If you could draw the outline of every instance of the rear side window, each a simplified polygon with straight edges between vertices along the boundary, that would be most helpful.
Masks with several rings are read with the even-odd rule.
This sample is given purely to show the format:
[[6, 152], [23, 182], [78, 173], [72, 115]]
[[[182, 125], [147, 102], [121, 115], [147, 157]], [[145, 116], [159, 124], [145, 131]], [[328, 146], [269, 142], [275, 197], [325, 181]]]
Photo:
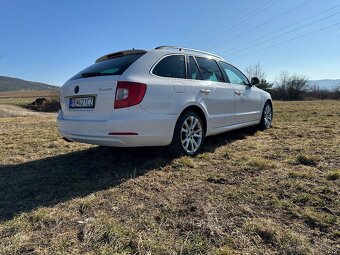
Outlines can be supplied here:
[[185, 57], [182, 55], [172, 55], [164, 58], [155, 66], [152, 72], [154, 74], [158, 76], [164, 77], [179, 78], [183, 78], [183, 80], [186, 76], [185, 63]]
[[224, 80], [221, 72], [215, 60], [198, 57], [196, 57], [197, 62], [199, 66], [202, 76], [203, 80], [208, 80], [213, 81], [224, 82]]
[[191, 79], [198, 80], [202, 80], [202, 78], [200, 72], [194, 59], [191, 55], [189, 58], [189, 63], [190, 71], [189, 78]]
[[114, 75], [120, 75], [133, 63], [145, 53], [141, 53], [143, 54], [135, 54], [122, 56], [111, 59], [96, 63], [86, 68], [71, 78], [70, 80], [99, 76]]

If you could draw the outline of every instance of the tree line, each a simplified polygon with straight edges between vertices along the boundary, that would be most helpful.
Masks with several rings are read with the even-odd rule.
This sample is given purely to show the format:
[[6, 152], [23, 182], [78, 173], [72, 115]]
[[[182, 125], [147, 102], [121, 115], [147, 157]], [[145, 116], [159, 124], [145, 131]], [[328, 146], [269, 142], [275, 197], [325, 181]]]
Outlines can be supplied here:
[[285, 71], [280, 72], [276, 79], [273, 83], [266, 81], [266, 74], [262, 68], [259, 63], [258, 64], [252, 65], [246, 68], [245, 72], [249, 79], [252, 77], [259, 77], [260, 82], [257, 87], [266, 91], [270, 93], [273, 99], [282, 100], [295, 100], [318, 99], [340, 99], [340, 81], [337, 85], [336, 83], [333, 88], [329, 90], [327, 89], [321, 88], [316, 84], [310, 84], [307, 77], [303, 75], [295, 74], [291, 74]]

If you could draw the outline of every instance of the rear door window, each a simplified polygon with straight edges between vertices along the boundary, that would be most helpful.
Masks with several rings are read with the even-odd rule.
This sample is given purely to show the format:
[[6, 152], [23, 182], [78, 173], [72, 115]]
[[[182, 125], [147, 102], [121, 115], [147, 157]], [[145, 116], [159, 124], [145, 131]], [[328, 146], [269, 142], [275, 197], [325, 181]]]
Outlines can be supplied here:
[[184, 55], [171, 55], [166, 57], [165, 57], [160, 61], [157, 64], [154, 68], [152, 72], [154, 74], [158, 76], [165, 77], [177, 78], [181, 78], [185, 79], [186, 78], [185, 57]]
[[221, 72], [215, 60], [206, 58], [196, 57], [196, 60], [199, 66], [202, 76], [203, 80], [208, 80], [213, 81], [224, 82], [224, 80]]
[[140, 53], [138, 54], [132, 54], [123, 56], [115, 57], [115, 58], [99, 62], [96, 63], [86, 68], [71, 78], [70, 80], [99, 76], [114, 75], [120, 75], [133, 63], [145, 53]]

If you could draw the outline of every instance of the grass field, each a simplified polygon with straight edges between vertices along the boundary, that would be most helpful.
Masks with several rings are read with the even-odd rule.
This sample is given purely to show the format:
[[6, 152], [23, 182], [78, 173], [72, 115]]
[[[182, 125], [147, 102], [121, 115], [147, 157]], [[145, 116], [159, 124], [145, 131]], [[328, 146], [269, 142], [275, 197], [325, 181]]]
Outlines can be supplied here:
[[41, 113], [32, 116], [0, 118], [0, 254], [213, 254], [217, 255], [240, 254], [340, 254], [340, 193], [340, 101], [307, 101], [303, 102], [274, 102], [274, 120], [272, 129], [262, 132], [250, 128], [209, 138], [203, 153], [194, 158], [185, 157], [171, 158], [164, 149], [157, 148], [127, 149], [117, 149], [65, 142], [58, 135], [54, 113]]
[[58, 98], [59, 94], [58, 90], [34, 90], [30, 91], [16, 91], [0, 92], [0, 105], [3, 104], [7, 104], [23, 106], [33, 102], [36, 99], [40, 97], [41, 98], [43, 97], [47, 99]]

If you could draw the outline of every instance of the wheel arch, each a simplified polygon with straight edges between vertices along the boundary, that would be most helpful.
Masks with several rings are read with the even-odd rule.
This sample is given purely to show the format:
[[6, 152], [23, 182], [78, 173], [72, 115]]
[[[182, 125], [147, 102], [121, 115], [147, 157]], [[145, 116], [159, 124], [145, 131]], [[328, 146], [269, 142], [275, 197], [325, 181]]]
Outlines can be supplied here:
[[183, 109], [182, 110], [177, 119], [184, 113], [188, 111], [192, 111], [198, 114], [202, 120], [204, 128], [204, 136], [207, 132], [207, 128], [208, 126], [206, 113], [200, 106], [193, 104], [192, 105], [188, 105]]

